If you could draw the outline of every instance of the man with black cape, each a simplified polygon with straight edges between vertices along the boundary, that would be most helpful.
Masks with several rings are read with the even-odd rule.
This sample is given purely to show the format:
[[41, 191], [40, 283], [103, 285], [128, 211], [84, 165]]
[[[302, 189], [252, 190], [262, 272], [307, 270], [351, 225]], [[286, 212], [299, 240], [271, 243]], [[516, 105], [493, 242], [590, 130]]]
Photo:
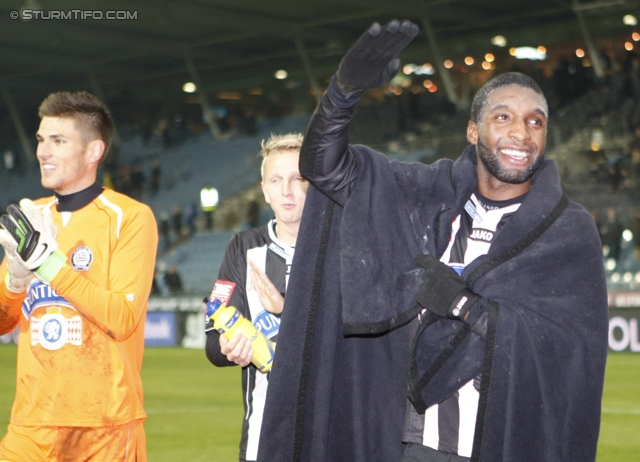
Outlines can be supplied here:
[[606, 355], [608, 321], [606, 287], [598, 233], [590, 214], [563, 194], [555, 161], [544, 157], [548, 112], [546, 101], [535, 81], [520, 73], [503, 74], [484, 84], [474, 99], [466, 135], [470, 144], [455, 162], [444, 159], [430, 165], [395, 162], [365, 146], [347, 144], [353, 108], [364, 90], [386, 85], [401, 66], [396, 56], [418, 32], [415, 24], [393, 20], [383, 27], [375, 22], [344, 57], [310, 123], [301, 152], [300, 171], [316, 186], [309, 189], [282, 319], [277, 355], [271, 375], [260, 442], [259, 461], [385, 461], [461, 462], [466, 461], [595, 461]]

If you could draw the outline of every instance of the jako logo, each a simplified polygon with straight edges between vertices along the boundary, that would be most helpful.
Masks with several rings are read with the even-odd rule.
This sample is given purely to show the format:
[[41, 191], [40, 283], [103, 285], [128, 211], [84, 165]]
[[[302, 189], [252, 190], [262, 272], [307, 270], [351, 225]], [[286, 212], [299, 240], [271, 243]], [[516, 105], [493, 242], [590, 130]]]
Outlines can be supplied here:
[[464, 296], [463, 297], [457, 304], [452, 313], [453, 313], [454, 316], [459, 316], [461, 308], [462, 308], [467, 301], [468, 299], [468, 297]]
[[482, 229], [473, 229], [473, 230], [470, 236], [471, 239], [484, 241], [487, 242], [491, 242], [495, 234], [491, 231]]

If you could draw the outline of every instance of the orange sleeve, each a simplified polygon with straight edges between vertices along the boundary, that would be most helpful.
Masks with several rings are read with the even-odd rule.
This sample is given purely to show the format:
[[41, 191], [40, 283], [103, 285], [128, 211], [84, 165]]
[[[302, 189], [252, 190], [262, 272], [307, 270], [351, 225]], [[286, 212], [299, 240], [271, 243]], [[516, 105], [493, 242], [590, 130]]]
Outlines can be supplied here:
[[4, 282], [8, 271], [6, 258], [4, 258], [0, 267], [0, 335], [2, 335], [13, 331], [19, 322], [22, 302], [23, 302], [26, 296], [26, 291], [19, 293], [15, 293], [9, 290]]
[[[108, 287], [100, 287], [66, 264], [50, 283], [51, 287], [74, 306], [82, 315], [116, 341], [126, 340], [134, 331], [146, 310], [153, 277], [158, 243], [157, 225], [152, 212], [147, 206], [125, 210], [123, 225], [115, 247], [108, 257], [109, 261], [104, 263], [109, 272]], [[87, 230], [87, 232], [102, 232], [99, 230]], [[110, 237], [105, 234], [105, 239]]]

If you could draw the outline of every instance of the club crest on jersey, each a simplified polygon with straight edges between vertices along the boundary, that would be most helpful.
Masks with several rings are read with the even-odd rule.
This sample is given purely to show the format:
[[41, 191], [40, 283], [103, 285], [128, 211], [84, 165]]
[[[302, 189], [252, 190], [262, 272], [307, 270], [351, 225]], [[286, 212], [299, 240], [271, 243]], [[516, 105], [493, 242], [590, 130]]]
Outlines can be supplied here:
[[78, 271], [88, 271], [93, 261], [93, 254], [90, 248], [86, 246], [82, 246], [75, 249], [71, 257], [71, 263], [73, 268]]
[[62, 315], [60, 307], [49, 307], [46, 314], [39, 318], [33, 317], [30, 322], [31, 338], [31, 342], [32, 346], [39, 344], [48, 350], [54, 351], [59, 349], [67, 343], [78, 346], [82, 344], [82, 320], [80, 316], [74, 316], [68, 319]]

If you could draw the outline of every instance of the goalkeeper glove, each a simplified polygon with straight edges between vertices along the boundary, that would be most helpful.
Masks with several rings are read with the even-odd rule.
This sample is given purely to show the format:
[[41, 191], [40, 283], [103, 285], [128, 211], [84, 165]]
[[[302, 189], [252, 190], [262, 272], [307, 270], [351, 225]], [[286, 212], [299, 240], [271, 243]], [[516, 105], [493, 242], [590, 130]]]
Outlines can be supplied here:
[[12, 237], [6, 229], [0, 229], [0, 244], [4, 249], [7, 261], [8, 271], [5, 281], [6, 286], [11, 292], [18, 293], [25, 291], [33, 277], [33, 273], [23, 266], [22, 262], [17, 252], [17, 243]]
[[42, 280], [47, 283], [51, 281], [64, 265], [67, 257], [58, 249], [58, 245], [56, 241], [57, 229], [54, 225], [50, 209], [46, 207], [39, 209], [30, 199], [21, 199], [19, 207], [13, 204], [9, 205], [7, 209], [7, 215], [0, 216], [0, 224], [9, 234], [17, 244], [16, 249], [19, 261], [27, 270], [32, 271]]
[[380, 87], [390, 82], [399, 70], [401, 61], [395, 57], [412, 41], [418, 32], [418, 26], [406, 20], [401, 23], [396, 20], [392, 20], [382, 28], [378, 23], [374, 23], [358, 40], [350, 49], [342, 59], [337, 74], [339, 88], [346, 94], [354, 91]]
[[425, 270], [423, 277], [423, 281], [416, 298], [418, 304], [441, 317], [457, 320], [464, 320], [470, 308], [481, 297], [468, 289], [465, 281], [451, 268], [432, 256], [421, 254], [416, 257], [416, 264]]

